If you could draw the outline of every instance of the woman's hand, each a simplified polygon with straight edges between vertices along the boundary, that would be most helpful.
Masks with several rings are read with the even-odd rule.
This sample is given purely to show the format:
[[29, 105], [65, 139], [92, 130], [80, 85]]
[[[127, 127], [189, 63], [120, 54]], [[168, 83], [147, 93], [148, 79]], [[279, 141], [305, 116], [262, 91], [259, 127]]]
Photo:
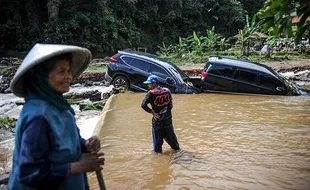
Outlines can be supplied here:
[[95, 136], [92, 137], [85, 141], [85, 145], [87, 153], [88, 152], [97, 153], [99, 151], [101, 147], [100, 140]]
[[78, 162], [71, 163], [71, 169], [70, 174], [82, 173], [89, 172], [98, 171], [102, 170], [101, 164], [102, 165], [104, 165], [105, 158], [103, 157], [104, 155], [104, 153], [84, 153]]

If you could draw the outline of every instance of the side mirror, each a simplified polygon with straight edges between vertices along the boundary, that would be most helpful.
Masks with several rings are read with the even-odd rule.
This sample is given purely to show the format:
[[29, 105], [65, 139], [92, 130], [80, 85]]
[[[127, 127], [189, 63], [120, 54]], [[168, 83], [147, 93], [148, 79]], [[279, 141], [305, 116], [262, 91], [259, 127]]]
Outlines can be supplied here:
[[169, 84], [173, 84], [174, 82], [169, 76], [166, 80], [167, 83]]
[[283, 87], [276, 87], [276, 90], [280, 92], [282, 92], [286, 89]]

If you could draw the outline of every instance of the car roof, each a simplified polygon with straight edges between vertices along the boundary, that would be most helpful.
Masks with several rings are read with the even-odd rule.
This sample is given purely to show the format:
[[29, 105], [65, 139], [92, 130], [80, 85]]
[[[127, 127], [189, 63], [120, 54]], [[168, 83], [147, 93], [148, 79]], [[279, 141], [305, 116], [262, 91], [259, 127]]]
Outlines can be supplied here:
[[180, 76], [180, 79], [178, 80], [182, 81], [189, 78], [180, 68], [173, 63], [168, 61], [153, 54], [143, 52], [128, 50], [121, 50], [123, 51], [118, 51], [119, 54], [133, 56], [154, 62], [158, 64], [167, 69], [169, 73], [173, 73], [177, 72]]
[[129, 55], [133, 55], [137, 57], [141, 58], [158, 63], [165, 67], [166, 68], [170, 68], [174, 66], [170, 65], [173, 63], [168, 62], [168, 61], [161, 58], [155, 55], [147, 53], [136, 51], [126, 50], [122, 50], [124, 51], [118, 51], [119, 53]]
[[255, 70], [269, 74], [275, 76], [276, 78], [280, 78], [276, 72], [267, 66], [262, 64], [248, 61], [244, 60], [236, 59], [227, 57], [217, 56], [209, 56], [209, 62], [212, 63], [227, 65], [234, 67], [236, 67], [248, 69]]

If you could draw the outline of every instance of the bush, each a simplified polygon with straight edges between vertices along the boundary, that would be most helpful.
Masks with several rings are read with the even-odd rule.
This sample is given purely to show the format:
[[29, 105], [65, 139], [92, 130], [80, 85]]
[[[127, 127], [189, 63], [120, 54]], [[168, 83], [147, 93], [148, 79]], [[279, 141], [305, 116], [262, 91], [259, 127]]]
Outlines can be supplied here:
[[180, 55], [176, 54], [172, 54], [168, 56], [160, 56], [165, 59], [166, 59], [179, 66], [188, 65], [200, 64], [208, 61], [208, 57], [212, 55], [217, 56], [223, 56], [240, 59], [247, 60], [254, 62], [263, 63], [263, 62], [282, 61], [288, 60], [305, 59], [309, 59], [310, 55], [305, 53], [301, 54], [299, 54], [295, 52], [280, 52], [272, 53], [270, 58], [264, 54], [261, 55], [260, 52], [251, 52], [249, 56], [242, 56], [240, 51], [207, 51], [209, 52], [204, 52], [200, 55], [199, 55], [192, 53], [188, 53]]
[[0, 129], [4, 129], [2, 128], [7, 129], [14, 128], [17, 120], [13, 118], [5, 117], [0, 117]]

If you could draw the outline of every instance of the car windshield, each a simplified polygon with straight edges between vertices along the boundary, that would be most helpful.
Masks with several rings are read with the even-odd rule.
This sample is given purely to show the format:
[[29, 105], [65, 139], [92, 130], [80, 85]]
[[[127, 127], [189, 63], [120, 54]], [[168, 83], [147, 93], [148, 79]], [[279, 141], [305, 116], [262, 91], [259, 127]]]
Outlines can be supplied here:
[[[173, 74], [176, 78], [176, 81], [177, 79], [179, 83], [183, 82], [184, 81], [184, 77], [183, 79], [182, 77], [178, 71], [173, 67], [169, 68], [169, 69]], [[187, 79], [187, 76], [186, 77]]]
[[173, 70], [172, 68], [170, 69], [175, 71], [174, 72], [178, 73], [182, 79], [183, 81], [189, 78], [188, 77], [179, 67], [178, 67], [174, 64], [166, 60], [162, 59], [160, 60], [163, 61], [164, 61], [173, 67]]
[[276, 70], [272, 70], [272, 71], [275, 75], [283, 80], [287, 80], [285, 79], [287, 78], [283, 77], [283, 75], [282, 75], [278, 72]]

